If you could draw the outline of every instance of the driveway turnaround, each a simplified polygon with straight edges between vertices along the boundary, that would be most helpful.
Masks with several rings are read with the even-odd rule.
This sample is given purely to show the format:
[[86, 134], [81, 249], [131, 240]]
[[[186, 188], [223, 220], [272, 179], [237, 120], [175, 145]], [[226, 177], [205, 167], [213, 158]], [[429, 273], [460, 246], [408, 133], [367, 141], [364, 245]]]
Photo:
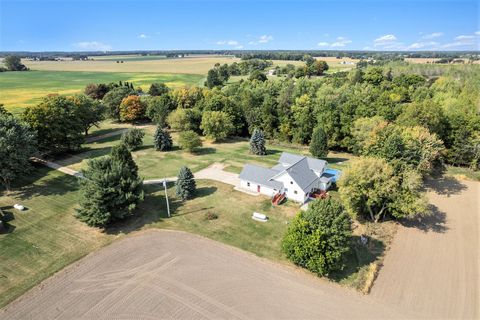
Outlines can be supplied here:
[[8, 306], [0, 318], [5, 319], [223, 319], [351, 319], [355, 318], [372, 319], [402, 318], [409, 317], [371, 299], [293, 268], [278, 265], [231, 247], [192, 234], [170, 231], [150, 230], [123, 239], [75, 263], [44, 282]]

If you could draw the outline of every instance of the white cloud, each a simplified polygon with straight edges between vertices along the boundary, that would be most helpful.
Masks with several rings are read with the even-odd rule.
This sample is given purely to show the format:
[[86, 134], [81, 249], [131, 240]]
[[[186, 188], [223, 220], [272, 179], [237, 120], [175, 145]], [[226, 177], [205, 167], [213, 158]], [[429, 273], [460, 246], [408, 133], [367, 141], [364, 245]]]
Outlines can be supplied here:
[[480, 31], [476, 31], [475, 34], [475, 35], [480, 36]]
[[391, 34], [389, 34], [380, 37], [374, 40], [375, 45], [382, 45], [384, 44], [393, 42], [397, 40], [396, 36]]
[[421, 41], [413, 43], [406, 48], [406, 49], [411, 50], [416, 50], [421, 49], [425, 50], [428, 49], [433, 50], [437, 48], [438, 48], [438, 43], [439, 42], [429, 41], [424, 42]]
[[235, 45], [235, 49], [243, 49], [243, 45], [237, 45], [236, 47]]
[[111, 50], [111, 46], [107, 44], [101, 43], [103, 42], [93, 41], [85, 41], [83, 42], [79, 42], [72, 44], [76, 47], [82, 50], [91, 51], [107, 51]]
[[139, 38], [143, 39], [150, 38], [150, 36], [142, 33], [143, 34], [138, 35], [138, 39]]
[[257, 40], [253, 41], [253, 40], [248, 42], [248, 44], [253, 45], [255, 45], [267, 43], [271, 41], [273, 41], [273, 37], [269, 35], [261, 35]]
[[273, 37], [269, 35], [263, 35], [259, 38], [258, 42], [261, 43], [267, 43], [273, 40]]
[[475, 38], [475, 36], [473, 35], [460, 35], [454, 38], [456, 39], [454, 40], [464, 42], [469, 42]]
[[238, 41], [234, 40], [220, 40], [222, 41], [217, 41], [216, 44], [219, 45], [225, 45], [234, 46], [238, 46], [240, 45]]
[[432, 32], [434, 33], [427, 34], [422, 36], [421, 39], [427, 40], [437, 38], [443, 36], [443, 33], [441, 32]]
[[335, 42], [330, 43], [328, 42], [320, 42], [316, 45], [323, 47], [344, 47], [348, 44], [352, 42], [352, 41], [347, 38], [343, 37], [339, 36], [341, 37], [337, 37]]

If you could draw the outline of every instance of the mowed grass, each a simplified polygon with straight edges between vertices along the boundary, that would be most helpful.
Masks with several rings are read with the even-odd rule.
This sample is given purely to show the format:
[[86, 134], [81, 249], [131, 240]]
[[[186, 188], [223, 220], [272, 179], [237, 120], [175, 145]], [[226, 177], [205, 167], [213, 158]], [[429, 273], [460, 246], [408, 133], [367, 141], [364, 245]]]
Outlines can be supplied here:
[[[28, 178], [19, 181], [13, 192], [8, 195], [0, 193], [0, 208], [9, 216], [8, 229], [0, 232], [0, 307], [4, 305], [44, 279], [78, 259], [110, 242], [114, 238], [87, 226], [74, 218], [74, 208], [78, 202], [78, 188], [76, 178], [42, 167], [37, 167]], [[27, 211], [19, 212], [11, 207], [16, 203], [20, 203], [27, 207]]]
[[0, 103], [3, 103], [7, 109], [15, 113], [21, 112], [25, 106], [33, 105], [39, 102], [42, 98], [48, 94], [73, 94], [82, 92], [86, 85], [90, 83], [106, 83], [122, 81], [127, 81], [132, 82], [137, 87], [147, 90], [150, 84], [156, 82], [161, 82], [173, 88], [178, 87], [198, 85], [203, 82], [203, 76], [192, 74], [166, 74], [144, 73], [109, 72], [59, 71], [30, 71], [26, 72], [8, 72], [0, 73]]
[[[185, 165], [195, 172], [207, 167], [215, 162], [225, 163], [227, 171], [239, 172], [245, 163], [249, 163], [267, 166], [275, 166], [282, 151], [300, 154], [309, 155], [308, 148], [303, 146], [287, 145], [267, 145], [267, 156], [256, 156], [249, 153], [249, 140], [242, 138], [233, 138], [221, 143], [213, 143], [203, 138], [203, 146], [193, 153], [178, 149], [178, 133], [172, 133], [174, 144], [174, 150], [167, 152], [156, 151], [153, 146], [153, 135], [155, 131], [155, 126], [149, 126], [144, 129], [145, 134], [143, 146], [131, 154], [139, 167], [140, 174], [146, 179], [152, 179], [176, 176], [180, 168]], [[120, 143], [121, 136], [118, 135], [83, 145], [86, 151], [70, 155], [55, 161], [74, 170], [80, 170], [86, 168], [88, 159], [94, 158], [108, 154], [112, 146]], [[326, 159], [335, 168], [342, 168], [351, 156], [344, 154], [332, 154]], [[129, 128], [129, 124], [119, 125], [106, 124], [109, 132], [116, 129]]]

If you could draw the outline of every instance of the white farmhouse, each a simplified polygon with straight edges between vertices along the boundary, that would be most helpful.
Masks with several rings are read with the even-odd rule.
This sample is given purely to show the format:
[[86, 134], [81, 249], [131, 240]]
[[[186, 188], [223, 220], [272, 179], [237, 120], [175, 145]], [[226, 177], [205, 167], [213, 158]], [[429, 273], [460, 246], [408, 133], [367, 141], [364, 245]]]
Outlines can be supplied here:
[[284, 193], [288, 199], [304, 204], [308, 199], [310, 194], [318, 190], [327, 190], [330, 186], [334, 176], [325, 172], [327, 165], [326, 161], [298, 155], [283, 152], [278, 162], [278, 164], [271, 168], [267, 168], [255, 165], [247, 164], [239, 175], [240, 181], [240, 187], [250, 192], [255, 192], [269, 196], [273, 196], [278, 193]]

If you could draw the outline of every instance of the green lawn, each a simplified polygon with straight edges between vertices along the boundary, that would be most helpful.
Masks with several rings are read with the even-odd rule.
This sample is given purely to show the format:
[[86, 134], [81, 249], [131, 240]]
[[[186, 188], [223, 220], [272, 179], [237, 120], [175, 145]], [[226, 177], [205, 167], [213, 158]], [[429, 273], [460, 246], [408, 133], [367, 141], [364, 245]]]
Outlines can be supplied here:
[[[247, 139], [237, 138], [228, 140], [223, 143], [213, 143], [204, 140], [203, 147], [193, 154], [175, 147], [173, 151], [165, 152], [156, 151], [153, 147], [153, 136], [155, 129], [153, 125], [143, 130], [146, 133], [143, 146], [138, 150], [133, 152], [133, 156], [139, 167], [140, 173], [144, 178], [149, 179], [176, 176], [180, 168], [185, 165], [195, 172], [207, 167], [215, 162], [225, 163], [227, 171], [239, 173], [246, 162], [267, 166], [276, 165], [282, 151], [309, 155], [308, 148], [303, 146], [283, 145], [267, 145], [267, 156], [256, 156], [249, 153], [249, 143]], [[84, 145], [86, 150], [55, 161], [75, 170], [79, 170], [86, 167], [86, 160], [108, 154], [112, 146], [119, 143], [120, 135]], [[351, 155], [345, 154], [337, 154], [331, 153], [327, 159], [333, 168], [342, 168]], [[114, 125], [106, 123], [108, 131], [118, 128], [126, 128], [130, 125]], [[173, 133], [174, 147], [176, 144], [178, 135]]]
[[6, 72], [0, 73], [0, 103], [3, 103], [7, 109], [15, 113], [21, 112], [24, 107], [38, 103], [45, 95], [53, 93], [62, 94], [71, 94], [80, 93], [88, 83], [106, 83], [122, 81], [126, 81], [133, 82], [136, 87], [141, 86], [145, 91], [152, 82], [162, 82], [171, 87], [178, 87], [195, 85], [199, 85], [204, 77], [202, 75], [182, 74], [165, 74], [133, 72], [98, 72], [76, 71], [29, 71], [27, 72]]

